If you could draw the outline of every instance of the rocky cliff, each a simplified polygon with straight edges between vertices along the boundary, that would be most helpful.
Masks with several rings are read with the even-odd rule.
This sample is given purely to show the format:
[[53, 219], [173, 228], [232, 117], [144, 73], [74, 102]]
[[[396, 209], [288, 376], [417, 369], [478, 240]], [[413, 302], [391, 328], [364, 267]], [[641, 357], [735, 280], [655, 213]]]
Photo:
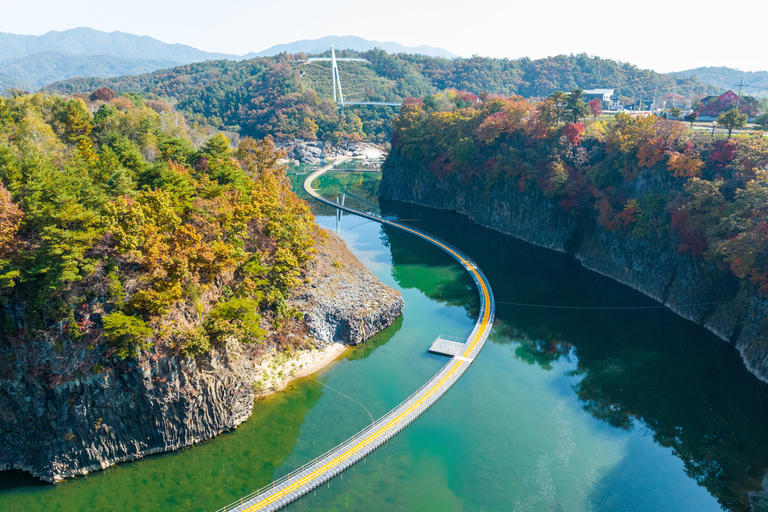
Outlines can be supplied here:
[[384, 165], [380, 194], [384, 198], [454, 211], [465, 215], [479, 224], [537, 245], [572, 255], [586, 267], [632, 287], [659, 301], [681, 316], [702, 325], [738, 349], [748, 369], [760, 379], [768, 383], [768, 301], [757, 296], [749, 283], [739, 281], [729, 272], [673, 251], [647, 240], [638, 239], [623, 231], [608, 231], [600, 227], [593, 217], [573, 215], [561, 209], [532, 186], [523, 192], [514, 184], [508, 183], [488, 192], [483, 188], [458, 183], [452, 175], [438, 180], [428, 169], [418, 168], [393, 153]]
[[[191, 445], [236, 427], [252, 415], [255, 387], [265, 379], [262, 362], [274, 352], [274, 348], [230, 342], [204, 356], [186, 358], [166, 353], [159, 346], [135, 359], [121, 360], [110, 359], [109, 349], [98, 345], [79, 349], [51, 339], [50, 343], [38, 343], [33, 350], [23, 346], [3, 348], [6, 362], [0, 375], [0, 469], [20, 469], [51, 482], [101, 469], [116, 463]], [[309, 284], [298, 290], [292, 300], [294, 306], [303, 311], [315, 351], [334, 341], [356, 344], [387, 326], [401, 313], [403, 304], [400, 294], [382, 284], [352, 255], [338, 237], [329, 233], [318, 245], [318, 255], [309, 270]], [[65, 367], [75, 378], [63, 378], [60, 370]], [[279, 358], [289, 363], [291, 358]]]

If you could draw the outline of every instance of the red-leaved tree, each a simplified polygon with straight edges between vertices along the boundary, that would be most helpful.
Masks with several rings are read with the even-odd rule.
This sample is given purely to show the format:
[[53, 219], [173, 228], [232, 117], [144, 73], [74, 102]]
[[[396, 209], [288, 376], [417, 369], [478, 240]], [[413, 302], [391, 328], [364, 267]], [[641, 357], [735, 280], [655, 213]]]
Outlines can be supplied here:
[[583, 123], [570, 123], [563, 127], [562, 134], [567, 138], [570, 143], [574, 145], [578, 145], [581, 139], [580, 134], [584, 131], [585, 127]]
[[600, 99], [596, 98], [590, 101], [589, 100], [589, 105], [590, 111], [593, 117], [596, 118], [602, 113], [602, 103]]

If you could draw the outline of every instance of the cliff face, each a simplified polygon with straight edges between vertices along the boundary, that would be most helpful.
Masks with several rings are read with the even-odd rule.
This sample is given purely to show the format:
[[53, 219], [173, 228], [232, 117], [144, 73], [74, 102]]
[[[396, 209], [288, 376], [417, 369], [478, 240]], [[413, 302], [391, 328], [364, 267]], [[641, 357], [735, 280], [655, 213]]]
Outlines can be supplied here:
[[398, 292], [384, 285], [361, 263], [348, 250], [338, 250], [345, 245], [338, 235], [325, 230], [326, 239], [317, 246], [317, 257], [312, 263], [310, 283], [299, 289], [291, 303], [298, 309], [304, 312], [307, 326], [311, 335], [323, 344], [336, 340], [341, 340], [345, 343], [354, 345], [363, 341], [393, 322], [402, 311], [403, 303], [402, 298]]
[[[102, 364], [109, 360], [104, 347], [75, 348], [50, 342], [37, 344], [32, 354], [28, 347], [9, 347], [3, 355], [8, 361], [0, 375], [0, 469], [20, 469], [51, 482], [101, 469], [116, 463], [191, 445], [232, 429], [249, 418], [253, 410], [254, 384], [264, 379], [261, 363], [271, 349], [232, 341], [204, 356], [193, 358], [163, 355], [157, 348], [139, 358]], [[389, 325], [402, 311], [403, 302], [400, 294], [384, 285], [355, 259], [338, 237], [330, 235], [318, 244], [318, 254], [309, 271], [310, 283], [295, 293], [293, 305], [303, 311], [315, 346], [321, 348], [334, 341], [356, 344]], [[78, 378], [64, 380], [49, 370], [64, 364], [74, 369]]]
[[657, 246], [650, 242], [634, 238], [622, 231], [608, 231], [599, 226], [594, 218], [573, 215], [560, 208], [532, 186], [523, 192], [512, 184], [501, 186], [490, 192], [460, 184], [450, 175], [438, 180], [428, 169], [418, 168], [392, 153], [384, 166], [380, 194], [384, 198], [462, 213], [479, 224], [537, 245], [572, 255], [588, 268], [625, 284], [659, 301], [681, 316], [702, 325], [738, 349], [748, 369], [760, 379], [768, 383], [768, 301], [756, 297], [748, 283], [741, 282], [730, 273], [714, 266]]

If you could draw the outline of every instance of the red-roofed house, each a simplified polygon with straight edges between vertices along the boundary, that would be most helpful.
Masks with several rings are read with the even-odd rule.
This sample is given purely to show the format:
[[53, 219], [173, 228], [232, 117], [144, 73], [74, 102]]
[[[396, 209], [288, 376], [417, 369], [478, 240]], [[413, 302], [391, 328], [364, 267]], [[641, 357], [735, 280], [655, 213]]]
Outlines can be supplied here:
[[750, 117], [756, 116], [757, 107], [757, 103], [752, 97], [742, 97], [740, 101], [738, 95], [729, 89], [728, 91], [719, 96], [710, 96], [701, 100], [701, 104], [698, 111], [700, 116], [709, 116], [716, 117], [721, 113], [726, 111], [734, 107], [738, 104], [738, 108], [742, 113], [746, 113]]

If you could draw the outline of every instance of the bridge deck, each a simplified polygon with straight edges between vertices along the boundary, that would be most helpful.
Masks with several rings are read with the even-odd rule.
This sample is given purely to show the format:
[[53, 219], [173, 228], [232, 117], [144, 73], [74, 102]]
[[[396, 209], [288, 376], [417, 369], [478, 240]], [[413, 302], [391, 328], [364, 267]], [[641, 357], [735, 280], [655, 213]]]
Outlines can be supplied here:
[[386, 102], [364, 101], [359, 102], [347, 102], [339, 103], [339, 106], [345, 106], [364, 105], [387, 106], [391, 106], [398, 107], [402, 106], [402, 102]]
[[[472, 332], [465, 343], [461, 344], [464, 350], [455, 354], [439, 372], [407, 399], [377, 421], [337, 447], [264, 488], [220, 510], [219, 512], [236, 512], [276, 511], [338, 475], [376, 449], [407, 426], [439, 399], [462, 375], [482, 348], [491, 330], [495, 311], [495, 302], [486, 277], [468, 257], [453, 247], [431, 235], [392, 220], [361, 212], [346, 206], [337, 204], [319, 195], [311, 186], [314, 179], [333, 167], [338, 161], [310, 175], [305, 182], [305, 190], [317, 200], [344, 211], [409, 232], [448, 252], [470, 273], [480, 293], [480, 314]], [[455, 341], [442, 336], [437, 339], [459, 344]]]

